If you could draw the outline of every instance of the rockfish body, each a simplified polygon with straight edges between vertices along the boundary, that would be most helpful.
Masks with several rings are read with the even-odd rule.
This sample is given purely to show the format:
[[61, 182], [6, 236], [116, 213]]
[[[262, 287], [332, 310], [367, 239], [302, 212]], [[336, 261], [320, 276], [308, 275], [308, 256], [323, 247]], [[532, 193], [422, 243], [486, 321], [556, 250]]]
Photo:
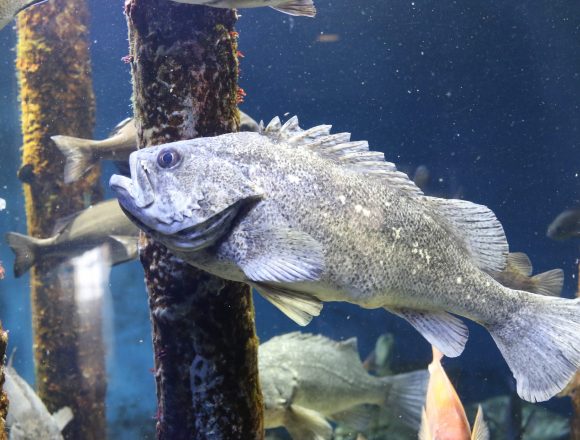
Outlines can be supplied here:
[[427, 197], [381, 153], [368, 150], [367, 142], [351, 142], [349, 133], [330, 134], [330, 125], [301, 130], [295, 116], [282, 125], [277, 117], [260, 133], [238, 133], [178, 142], [142, 149], [130, 155], [131, 179], [113, 175], [110, 183], [126, 213], [137, 225], [194, 266], [227, 279], [246, 282], [299, 324], [306, 325], [327, 301], [346, 301], [367, 308], [384, 308], [406, 320], [448, 357], [461, 354], [469, 332], [457, 314], [482, 324], [490, 332], [516, 378], [520, 396], [531, 401], [546, 400], [563, 388], [580, 365], [580, 302], [509, 289], [487, 274], [504, 270], [509, 248], [501, 225], [489, 208], [465, 201]]

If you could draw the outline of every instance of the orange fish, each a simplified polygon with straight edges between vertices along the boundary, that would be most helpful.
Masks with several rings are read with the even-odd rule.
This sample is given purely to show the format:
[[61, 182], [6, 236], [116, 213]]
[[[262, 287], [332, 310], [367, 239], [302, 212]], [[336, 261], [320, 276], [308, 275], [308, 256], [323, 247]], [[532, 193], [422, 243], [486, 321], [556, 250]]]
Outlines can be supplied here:
[[469, 425], [465, 411], [457, 393], [441, 365], [443, 354], [433, 347], [433, 361], [429, 366], [430, 380], [428, 386], [425, 407], [423, 411], [419, 440], [489, 440], [489, 431], [485, 423], [481, 406], [479, 405], [472, 432]]

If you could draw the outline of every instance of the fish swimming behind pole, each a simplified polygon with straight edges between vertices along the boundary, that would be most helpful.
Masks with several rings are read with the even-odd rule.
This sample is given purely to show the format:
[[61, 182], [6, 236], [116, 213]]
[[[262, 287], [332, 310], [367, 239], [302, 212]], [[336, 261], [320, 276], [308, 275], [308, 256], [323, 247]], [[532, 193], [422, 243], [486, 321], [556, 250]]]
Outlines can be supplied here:
[[14, 272], [16, 277], [20, 277], [39, 261], [48, 257], [61, 257], [70, 258], [76, 256], [105, 243], [109, 243], [111, 247], [111, 257], [113, 265], [137, 258], [137, 242], [139, 230], [125, 215], [115, 199], [98, 203], [82, 211], [63, 222], [52, 237], [40, 239], [13, 232], [6, 233], [6, 239], [15, 255]]
[[133, 118], [128, 118], [121, 122], [117, 126], [108, 138], [103, 140], [92, 140], [59, 135], [50, 137], [66, 158], [64, 179], [65, 183], [71, 183], [79, 179], [98, 163], [101, 160], [110, 160], [127, 161], [131, 152], [137, 150], [137, 133]]
[[222, 8], [240, 9], [238, 8], [254, 8], [267, 6], [289, 15], [296, 16], [314, 17], [316, 14], [316, 9], [312, 0], [172, 0], [176, 2]]
[[364, 369], [358, 353], [356, 338], [338, 342], [323, 336], [296, 332], [274, 337], [259, 347], [259, 371], [264, 401], [264, 421], [266, 429], [284, 426], [295, 440], [329, 440], [332, 436], [332, 428], [326, 419], [340, 422], [361, 431], [366, 430], [373, 413], [368, 411], [368, 405], [384, 406], [395, 417], [418, 430], [427, 384], [428, 375], [426, 370], [383, 377], [372, 376]]
[[260, 133], [237, 133], [165, 144], [140, 150], [130, 155], [131, 178], [114, 175], [109, 182], [130, 219], [188, 263], [220, 277], [249, 284], [294, 321], [303, 326], [319, 314], [325, 301], [345, 301], [366, 308], [383, 308], [406, 320], [446, 356], [460, 356], [468, 337], [468, 328], [456, 315], [462, 316], [483, 325], [490, 333], [514, 375], [519, 396], [530, 401], [545, 401], [564, 388], [580, 365], [580, 300], [549, 297], [503, 286], [488, 274], [506, 269], [508, 246], [502, 226], [489, 208], [466, 201], [428, 197], [379, 152], [369, 150], [367, 141], [351, 141], [349, 133], [331, 134], [328, 124], [302, 130], [295, 116], [282, 125], [277, 117]]
[[[64, 174], [64, 180], [67, 184], [77, 181], [101, 160], [110, 160], [120, 162], [128, 162], [130, 153], [137, 150], [138, 143], [136, 126], [133, 118], [127, 118], [118, 124], [108, 138], [103, 140], [93, 140], [59, 135], [50, 137], [66, 158]], [[240, 131], [259, 131], [259, 125], [255, 120], [240, 110]]]
[[4, 389], [10, 402], [6, 422], [9, 433], [9, 440], [63, 440], [61, 432], [73, 418], [73, 413], [69, 407], [65, 407], [53, 414], [50, 414], [43, 402], [28, 384], [10, 365], [4, 369], [5, 375]]
[[430, 377], [427, 392], [425, 409], [423, 411], [419, 440], [489, 440], [489, 431], [484, 420], [482, 409], [479, 405], [474, 425], [471, 431], [464, 408], [456, 391], [441, 364], [442, 355], [437, 349], [433, 347], [433, 362], [428, 366]]
[[43, 3], [48, 0], [0, 0], [0, 30], [4, 28], [9, 22], [13, 20], [18, 13], [30, 7], [38, 4]]

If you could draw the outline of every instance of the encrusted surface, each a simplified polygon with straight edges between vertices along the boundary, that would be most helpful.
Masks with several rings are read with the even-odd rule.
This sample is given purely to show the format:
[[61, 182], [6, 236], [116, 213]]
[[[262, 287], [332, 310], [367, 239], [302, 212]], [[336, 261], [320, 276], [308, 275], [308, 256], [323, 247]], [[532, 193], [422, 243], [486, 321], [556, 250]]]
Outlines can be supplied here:
[[[92, 86], [88, 44], [88, 10], [85, 0], [53, 0], [19, 15], [18, 26], [17, 66], [19, 76], [23, 134], [22, 165], [28, 172], [24, 188], [28, 233], [37, 237], [49, 237], [57, 220], [82, 209], [101, 198], [98, 182], [99, 169], [95, 169], [80, 183], [73, 185], [63, 185], [64, 158], [50, 139], [53, 134], [91, 137], [94, 118], [94, 97]], [[78, 327], [73, 291], [63, 289], [54, 270], [58, 262], [46, 260], [31, 271], [31, 294], [32, 300], [35, 362], [38, 392], [50, 411], [55, 411], [65, 406], [71, 406], [75, 417], [65, 430], [65, 437], [77, 439], [101, 439], [105, 437], [105, 413], [104, 408], [105, 386], [104, 354], [100, 362], [81, 372], [78, 366], [84, 350], [95, 352], [102, 349], [101, 342], [97, 337], [89, 347], [79, 345], [80, 335], [87, 330]], [[83, 377], [91, 377], [88, 384]]]
[[8, 333], [3, 330], [1, 323], [0, 324], [0, 440], [7, 440], [7, 435], [5, 427], [6, 425], [6, 420], [9, 407], [9, 402], [6, 394], [3, 389], [5, 381], [4, 366], [5, 362], [7, 345], [8, 341]]
[[[148, 289], [152, 320], [158, 402], [157, 436], [161, 439], [263, 439], [262, 397], [259, 389], [257, 365], [258, 342], [255, 333], [251, 293], [248, 287], [218, 279], [195, 269], [174, 257], [161, 245], [141, 237], [141, 256]], [[236, 16], [234, 11], [171, 3], [164, 0], [127, 0], [125, 6], [129, 29], [130, 53], [127, 59], [132, 63], [135, 114], [141, 147], [199, 136], [209, 136], [237, 130], [239, 117], [236, 105], [240, 93], [238, 88], [237, 35], [234, 30]]]

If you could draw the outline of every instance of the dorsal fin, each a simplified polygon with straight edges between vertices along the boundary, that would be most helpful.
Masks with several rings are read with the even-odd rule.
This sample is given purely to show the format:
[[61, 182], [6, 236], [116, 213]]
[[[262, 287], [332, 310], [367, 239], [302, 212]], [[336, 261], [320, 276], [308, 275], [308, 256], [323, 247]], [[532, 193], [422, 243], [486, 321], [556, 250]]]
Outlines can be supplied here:
[[391, 188], [402, 191], [408, 195], [415, 196], [422, 195], [422, 191], [409, 179], [407, 175], [397, 170], [393, 163], [385, 161], [383, 153], [369, 150], [368, 141], [350, 141], [351, 133], [342, 133], [330, 134], [331, 125], [321, 125], [305, 130], [299, 128], [298, 117], [294, 116], [282, 125], [279, 117], [275, 117], [265, 128], [261, 128], [260, 132], [275, 142], [283, 142], [292, 146], [311, 150], [323, 158], [356, 172], [372, 178], [380, 179]]
[[479, 268], [486, 271], [499, 272], [507, 267], [508, 245], [503, 228], [493, 212], [485, 206], [463, 200], [453, 199], [444, 199], [425, 196], [425, 200], [437, 209], [450, 226], [457, 237], [462, 240]]

